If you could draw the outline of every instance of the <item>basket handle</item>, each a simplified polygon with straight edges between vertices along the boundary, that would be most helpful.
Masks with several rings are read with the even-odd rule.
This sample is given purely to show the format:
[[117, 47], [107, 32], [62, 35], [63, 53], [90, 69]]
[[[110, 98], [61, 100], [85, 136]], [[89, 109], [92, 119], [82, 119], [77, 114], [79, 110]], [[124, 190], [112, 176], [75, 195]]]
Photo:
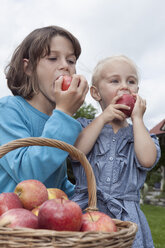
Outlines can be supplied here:
[[0, 157], [1, 159], [4, 155], [13, 150], [21, 147], [32, 146], [44, 146], [55, 147], [68, 152], [70, 155], [78, 160], [84, 168], [87, 180], [88, 192], [88, 209], [86, 210], [97, 210], [96, 203], [96, 182], [92, 167], [91, 166], [84, 153], [79, 150], [73, 146], [65, 142], [53, 139], [47, 138], [33, 137], [29, 137], [27, 138], [23, 138], [11, 141], [6, 144], [2, 145], [0, 148]]

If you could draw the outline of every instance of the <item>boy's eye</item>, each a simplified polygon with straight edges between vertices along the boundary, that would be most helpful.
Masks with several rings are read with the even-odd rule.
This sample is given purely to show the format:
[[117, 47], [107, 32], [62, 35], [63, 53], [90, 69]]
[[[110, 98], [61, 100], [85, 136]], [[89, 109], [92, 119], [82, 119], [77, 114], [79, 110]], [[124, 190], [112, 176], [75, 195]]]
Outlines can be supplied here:
[[52, 61], [54, 61], [58, 59], [55, 57], [49, 57], [51, 58], [47, 58]]
[[77, 63], [73, 60], [68, 60], [68, 63], [70, 64], [74, 64]]

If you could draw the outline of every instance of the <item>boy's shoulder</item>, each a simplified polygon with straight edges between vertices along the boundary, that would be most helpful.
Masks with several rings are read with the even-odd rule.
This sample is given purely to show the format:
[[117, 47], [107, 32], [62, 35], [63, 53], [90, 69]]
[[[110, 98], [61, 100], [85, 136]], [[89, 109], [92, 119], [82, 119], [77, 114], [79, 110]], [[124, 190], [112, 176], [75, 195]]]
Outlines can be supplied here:
[[3, 96], [5, 97], [0, 98], [0, 103], [1, 107], [3, 104], [4, 106], [8, 104], [18, 104], [19, 101], [20, 103], [21, 97], [17, 96], [9, 95], [7, 96]]

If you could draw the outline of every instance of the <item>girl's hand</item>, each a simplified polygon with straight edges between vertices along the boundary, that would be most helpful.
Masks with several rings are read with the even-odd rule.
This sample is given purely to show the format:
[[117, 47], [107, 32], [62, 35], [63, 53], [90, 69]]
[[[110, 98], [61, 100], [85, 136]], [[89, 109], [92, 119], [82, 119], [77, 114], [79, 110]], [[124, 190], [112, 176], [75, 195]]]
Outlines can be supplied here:
[[146, 100], [142, 98], [138, 95], [137, 94], [133, 94], [136, 98], [136, 100], [134, 108], [132, 112], [132, 113], [131, 117], [132, 121], [136, 118], [138, 118], [142, 119], [144, 114], [146, 110]]
[[126, 115], [120, 110], [123, 109], [128, 110], [131, 108], [127, 106], [122, 104], [116, 104], [116, 101], [122, 96], [115, 96], [112, 101], [112, 103], [108, 106], [107, 107], [103, 112], [102, 115], [101, 113], [104, 123], [105, 124], [109, 123], [115, 119], [117, 119], [121, 121], [123, 121], [126, 117]]
[[62, 83], [63, 79], [61, 76], [55, 83], [55, 92], [54, 90], [56, 105], [56, 109], [60, 110], [71, 116], [76, 112], [83, 103], [84, 101], [89, 88], [87, 81], [84, 77], [80, 75], [74, 74], [73, 76], [72, 74], [72, 79], [70, 87], [66, 91], [62, 91]]

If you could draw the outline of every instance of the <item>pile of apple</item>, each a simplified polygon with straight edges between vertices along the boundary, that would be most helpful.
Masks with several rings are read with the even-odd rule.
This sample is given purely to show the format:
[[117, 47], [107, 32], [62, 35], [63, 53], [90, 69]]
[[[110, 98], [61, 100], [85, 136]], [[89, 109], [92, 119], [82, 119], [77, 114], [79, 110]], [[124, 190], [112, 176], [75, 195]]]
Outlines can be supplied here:
[[114, 221], [107, 215], [101, 212], [97, 211], [90, 211], [83, 214], [81, 209], [79, 205], [73, 201], [69, 200], [67, 195], [61, 190], [57, 188], [46, 188], [44, 184], [37, 180], [25, 180], [17, 184], [15, 188], [14, 192], [2, 193], [0, 195], [0, 226], [4, 227], [17, 228], [22, 228], [47, 229], [59, 231], [95, 231], [112, 232], [116, 232], [117, 228]]

